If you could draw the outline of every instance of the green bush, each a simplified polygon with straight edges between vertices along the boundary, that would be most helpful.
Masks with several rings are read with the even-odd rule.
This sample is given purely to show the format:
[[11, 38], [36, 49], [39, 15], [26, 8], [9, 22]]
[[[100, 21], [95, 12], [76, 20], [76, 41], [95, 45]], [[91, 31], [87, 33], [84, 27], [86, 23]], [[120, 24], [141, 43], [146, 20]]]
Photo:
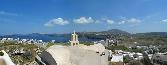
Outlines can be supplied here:
[[143, 65], [140, 61], [134, 60], [130, 62], [129, 61], [129, 65]]
[[132, 60], [134, 60], [128, 55], [124, 56], [123, 59], [124, 63], [128, 63]]
[[108, 49], [114, 51], [115, 50], [119, 50], [128, 51], [129, 49], [123, 45], [120, 45], [116, 46], [111, 46], [107, 47]]
[[0, 56], [3, 56], [5, 54], [2, 52], [0, 52]]
[[53, 43], [48, 43], [46, 47], [48, 48], [49, 47], [55, 44]]

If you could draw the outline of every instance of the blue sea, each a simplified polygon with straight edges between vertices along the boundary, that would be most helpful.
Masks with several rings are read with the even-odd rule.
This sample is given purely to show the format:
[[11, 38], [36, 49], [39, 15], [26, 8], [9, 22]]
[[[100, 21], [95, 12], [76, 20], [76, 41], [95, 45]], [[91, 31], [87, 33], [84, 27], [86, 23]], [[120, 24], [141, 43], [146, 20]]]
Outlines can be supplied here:
[[[36, 40], [34, 39], [39, 40], [43, 40], [44, 42], [48, 42], [52, 40], [55, 40], [55, 42], [69, 42], [69, 41], [71, 37], [70, 35], [62, 36], [63, 35], [52, 36], [40, 34], [32, 34], [22, 35], [18, 34], [20, 35], [10, 35], [0, 36], [0, 38], [11, 38], [18, 39], [16, 38], [23, 39], [32, 39]], [[98, 41], [100, 39], [89, 39], [85, 37], [79, 37], [79, 41], [88, 42], [94, 41]]]

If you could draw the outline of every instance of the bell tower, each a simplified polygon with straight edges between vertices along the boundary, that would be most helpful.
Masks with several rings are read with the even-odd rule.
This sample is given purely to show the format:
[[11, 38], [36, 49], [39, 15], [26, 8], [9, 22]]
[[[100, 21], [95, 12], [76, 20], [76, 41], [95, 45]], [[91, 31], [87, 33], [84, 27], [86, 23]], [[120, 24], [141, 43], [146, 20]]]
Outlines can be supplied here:
[[78, 37], [79, 36], [75, 33], [75, 29], [73, 33], [71, 36], [71, 42], [70, 40], [71, 46], [79, 45], [77, 44], [79, 44]]

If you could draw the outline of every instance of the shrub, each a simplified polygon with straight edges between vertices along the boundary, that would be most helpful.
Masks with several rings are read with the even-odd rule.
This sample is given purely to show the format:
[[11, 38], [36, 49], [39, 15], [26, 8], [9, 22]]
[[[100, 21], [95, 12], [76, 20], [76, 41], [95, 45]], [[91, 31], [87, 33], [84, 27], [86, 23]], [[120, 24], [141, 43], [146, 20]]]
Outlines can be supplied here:
[[3, 56], [5, 54], [2, 52], [0, 52], [0, 56]]

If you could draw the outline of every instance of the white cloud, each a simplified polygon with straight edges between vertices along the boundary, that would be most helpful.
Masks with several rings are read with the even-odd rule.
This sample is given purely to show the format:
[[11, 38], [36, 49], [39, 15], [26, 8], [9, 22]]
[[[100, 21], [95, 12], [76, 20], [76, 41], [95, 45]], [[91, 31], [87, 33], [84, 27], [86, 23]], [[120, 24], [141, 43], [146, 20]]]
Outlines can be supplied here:
[[[142, 22], [142, 20], [136, 18], [132, 18], [120, 17], [122, 18], [118, 21], [120, 22], [117, 22], [112, 19], [105, 18], [101, 19], [94, 19], [91, 17], [81, 17], [77, 19], [72, 19], [73, 23], [74, 24], [86, 24], [93, 23], [97, 24], [104, 23], [111, 25], [115, 24], [119, 25], [124, 24], [135, 25], [139, 25], [137, 24]], [[57, 19], [53, 19], [51, 20], [45, 24], [43, 25], [50, 27], [57, 25], [64, 25], [69, 24], [69, 21], [65, 20], [62, 19], [64, 18], [55, 18]], [[167, 22], [167, 18], [166, 20], [162, 20], [165, 21]]]
[[116, 22], [112, 19], [107, 17], [104, 17], [99, 20], [101, 23], [105, 23], [111, 25], [115, 23]]
[[115, 22], [112, 20], [108, 20], [110, 19], [106, 20], [107, 23], [111, 25], [112, 24]]
[[14, 13], [12, 13], [4, 11], [0, 11], [0, 15], [4, 15], [13, 16], [18, 16], [18, 14]]
[[134, 24], [139, 23], [143, 22], [139, 19], [133, 18], [131, 18], [126, 21], [130, 23], [136, 23]]
[[120, 21], [122, 22], [118, 22], [118, 24], [125, 24], [126, 21]]
[[130, 24], [135, 24], [143, 22], [142, 21], [142, 20], [135, 18], [131, 18], [121, 17], [121, 21], [117, 23], [120, 25], [121, 24], [129, 23]]
[[123, 16], [120, 16], [120, 20], [121, 19], [118, 23], [119, 25], [124, 24], [127, 22], [127, 18]]
[[162, 20], [162, 22], [167, 23], [167, 19], [163, 19], [165, 20]]
[[75, 23], [82, 24], [93, 23], [94, 21], [91, 17], [85, 18], [87, 17], [81, 17], [78, 19], [74, 19], [73, 22]]
[[55, 25], [65, 25], [70, 23], [66, 20], [61, 19], [63, 18], [55, 18], [57, 19], [53, 19], [51, 20], [45, 24], [44, 25], [48, 27], [51, 27]]

